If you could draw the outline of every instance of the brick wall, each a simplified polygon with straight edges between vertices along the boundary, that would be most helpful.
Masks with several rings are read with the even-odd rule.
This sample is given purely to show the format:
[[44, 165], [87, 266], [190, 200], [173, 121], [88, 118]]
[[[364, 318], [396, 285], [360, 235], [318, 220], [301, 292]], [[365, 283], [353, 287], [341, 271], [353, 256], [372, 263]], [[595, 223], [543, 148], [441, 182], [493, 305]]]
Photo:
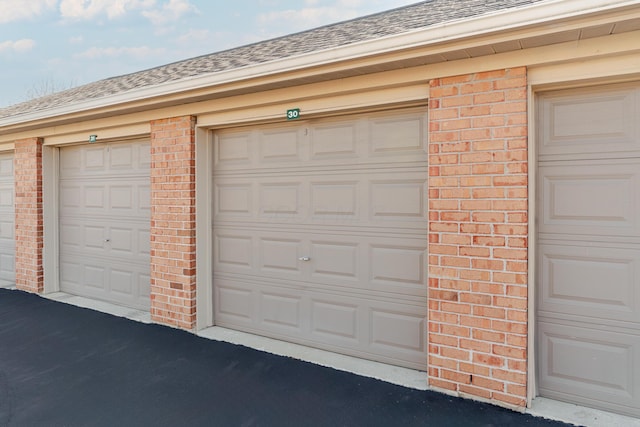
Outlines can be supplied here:
[[195, 218], [195, 118], [190, 116], [151, 121], [151, 314], [153, 321], [190, 330], [195, 328], [196, 311]]
[[44, 290], [43, 249], [43, 215], [42, 192], [42, 138], [31, 138], [15, 141], [14, 164], [15, 194], [15, 263], [16, 285], [19, 289], [31, 292], [40, 293]]
[[429, 380], [431, 386], [513, 405], [524, 406], [526, 398], [527, 362], [527, 137], [526, 71], [523, 67], [437, 79], [430, 82], [430, 171], [429, 194], [430, 199], [429, 226]]

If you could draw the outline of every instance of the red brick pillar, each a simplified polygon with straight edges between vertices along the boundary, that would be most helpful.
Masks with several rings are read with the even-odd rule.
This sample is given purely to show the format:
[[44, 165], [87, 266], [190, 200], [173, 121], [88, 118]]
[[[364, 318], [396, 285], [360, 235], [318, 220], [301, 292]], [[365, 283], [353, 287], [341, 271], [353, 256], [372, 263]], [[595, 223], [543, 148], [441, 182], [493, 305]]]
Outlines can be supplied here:
[[15, 195], [15, 262], [16, 284], [18, 289], [36, 293], [42, 293], [44, 289], [43, 251], [43, 215], [42, 192], [42, 146], [43, 140], [39, 138], [30, 138], [15, 141], [14, 163]]
[[191, 330], [195, 328], [196, 314], [195, 192], [195, 117], [186, 116], [152, 121], [151, 126], [151, 317], [156, 322]]
[[527, 213], [528, 205], [527, 158], [527, 80], [525, 67], [436, 79], [430, 83], [430, 174], [429, 191], [430, 203], [429, 242], [429, 381], [432, 386], [513, 405], [524, 406], [526, 402], [527, 364]]

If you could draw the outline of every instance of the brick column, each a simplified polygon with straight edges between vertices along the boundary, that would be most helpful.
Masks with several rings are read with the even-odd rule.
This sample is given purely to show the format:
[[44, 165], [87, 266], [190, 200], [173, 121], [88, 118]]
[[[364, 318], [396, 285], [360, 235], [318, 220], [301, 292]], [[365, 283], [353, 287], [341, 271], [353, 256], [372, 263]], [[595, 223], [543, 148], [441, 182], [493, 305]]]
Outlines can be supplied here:
[[44, 289], [43, 251], [43, 215], [42, 192], [42, 146], [43, 140], [39, 138], [30, 138], [15, 141], [14, 164], [15, 194], [15, 263], [16, 285], [18, 289], [36, 293], [42, 293]]
[[526, 402], [527, 364], [527, 213], [528, 205], [527, 158], [527, 80], [525, 67], [436, 79], [430, 83], [430, 172], [429, 193], [430, 201], [429, 242], [429, 381], [432, 386], [511, 405], [524, 406]]
[[191, 330], [195, 328], [196, 312], [195, 191], [195, 116], [180, 117], [151, 121], [151, 317], [156, 322]]

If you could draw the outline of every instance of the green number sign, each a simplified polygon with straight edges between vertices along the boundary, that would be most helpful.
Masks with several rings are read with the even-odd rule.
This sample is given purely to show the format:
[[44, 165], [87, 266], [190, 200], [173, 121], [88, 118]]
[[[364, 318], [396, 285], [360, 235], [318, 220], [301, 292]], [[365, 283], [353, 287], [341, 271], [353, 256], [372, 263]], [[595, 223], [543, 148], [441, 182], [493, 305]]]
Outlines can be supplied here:
[[300, 117], [300, 109], [298, 108], [294, 108], [296, 109], [291, 109], [287, 110], [287, 120], [292, 120], [299, 119]]

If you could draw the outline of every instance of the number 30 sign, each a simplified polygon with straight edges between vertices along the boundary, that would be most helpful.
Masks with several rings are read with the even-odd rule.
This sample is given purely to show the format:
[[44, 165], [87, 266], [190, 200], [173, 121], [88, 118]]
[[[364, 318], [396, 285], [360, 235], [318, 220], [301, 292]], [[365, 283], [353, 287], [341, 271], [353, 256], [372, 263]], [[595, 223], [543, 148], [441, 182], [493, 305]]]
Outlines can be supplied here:
[[287, 115], [287, 120], [292, 120], [299, 119], [300, 117], [300, 109], [298, 108], [294, 108], [296, 109], [291, 109], [287, 110], [286, 117]]

